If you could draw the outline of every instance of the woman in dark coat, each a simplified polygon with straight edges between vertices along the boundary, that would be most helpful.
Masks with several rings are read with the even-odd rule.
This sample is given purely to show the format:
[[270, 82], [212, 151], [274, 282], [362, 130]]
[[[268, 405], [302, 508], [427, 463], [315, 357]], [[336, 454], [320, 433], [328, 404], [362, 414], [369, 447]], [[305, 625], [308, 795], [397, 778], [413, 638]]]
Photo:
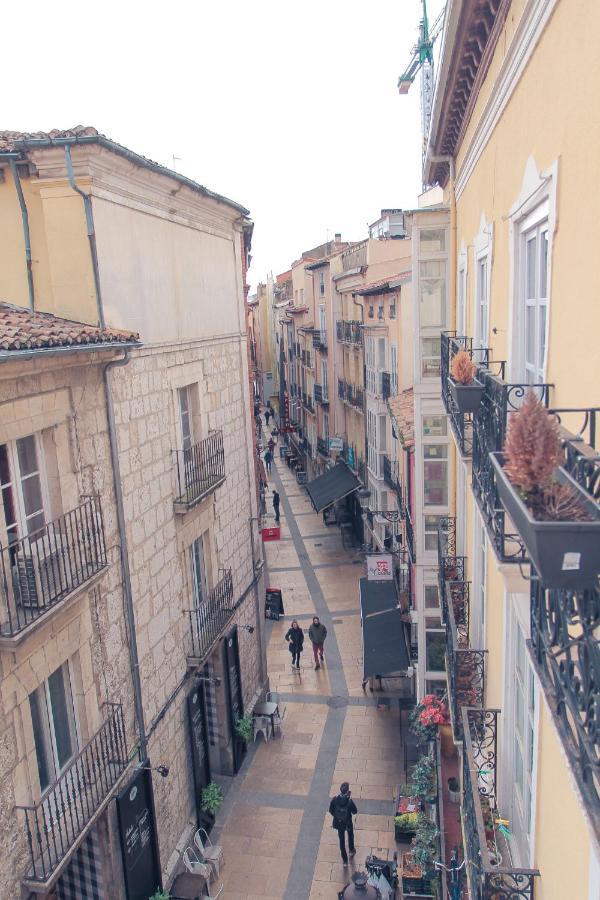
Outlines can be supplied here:
[[300, 656], [303, 649], [304, 635], [303, 630], [299, 627], [298, 622], [294, 620], [285, 636], [285, 640], [288, 641], [289, 650], [292, 655], [292, 666], [300, 670]]

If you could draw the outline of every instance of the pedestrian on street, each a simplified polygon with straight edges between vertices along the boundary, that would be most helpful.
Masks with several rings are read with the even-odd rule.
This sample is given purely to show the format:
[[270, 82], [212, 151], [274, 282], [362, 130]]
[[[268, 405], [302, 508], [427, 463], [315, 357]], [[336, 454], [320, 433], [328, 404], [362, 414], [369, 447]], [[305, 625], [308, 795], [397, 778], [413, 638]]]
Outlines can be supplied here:
[[341, 855], [344, 867], [348, 867], [348, 854], [346, 850], [345, 839], [346, 831], [348, 834], [348, 852], [352, 858], [356, 853], [354, 839], [353, 821], [352, 816], [357, 814], [358, 811], [355, 803], [351, 798], [351, 793], [348, 782], [343, 782], [340, 787], [340, 793], [330, 801], [329, 812], [333, 816], [332, 827], [337, 830], [338, 834]]
[[289, 650], [292, 655], [292, 666], [300, 670], [300, 656], [303, 650], [304, 634], [297, 621], [293, 620], [290, 628], [285, 636], [285, 640], [288, 641], [288, 646]]
[[275, 425], [272, 430], [271, 432], [271, 436], [275, 444], [278, 444], [278, 440], [279, 432], [276, 425]]
[[318, 616], [314, 616], [308, 632], [312, 645], [315, 664], [315, 670], [320, 669], [320, 663], [324, 661], [324, 644], [327, 634], [326, 626], [321, 623]]
[[273, 458], [273, 454], [268, 448], [264, 455], [264, 459], [266, 467], [267, 474], [271, 474], [271, 469]]
[[268, 428], [270, 416], [271, 416], [271, 411], [268, 409], [266, 409], [264, 415], [265, 419], [265, 423], [267, 427]]
[[275, 443], [272, 437], [269, 440], [268, 445], [267, 445], [270, 452], [273, 454]]
[[260, 414], [258, 413], [255, 418], [256, 425], [257, 431], [257, 435], [260, 437], [262, 433], [262, 420]]
[[272, 499], [275, 516], [275, 520], [278, 525], [280, 521], [280, 496], [277, 490], [275, 488], [273, 491], [273, 497]]

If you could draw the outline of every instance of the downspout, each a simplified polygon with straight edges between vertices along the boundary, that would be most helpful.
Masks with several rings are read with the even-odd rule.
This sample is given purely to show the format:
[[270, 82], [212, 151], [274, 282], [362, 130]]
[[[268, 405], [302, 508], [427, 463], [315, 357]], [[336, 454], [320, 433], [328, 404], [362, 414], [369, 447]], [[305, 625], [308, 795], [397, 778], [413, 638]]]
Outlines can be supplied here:
[[113, 368], [126, 366], [130, 360], [128, 349], [122, 359], [109, 362], [103, 368], [103, 378], [107, 410], [109, 439], [120, 546], [121, 569], [128, 637], [128, 643], [132, 681], [135, 713], [138, 727], [140, 759], [144, 762], [147, 758], [147, 740], [145, 728], [140, 672], [132, 591], [122, 487], [113, 400], [108, 373]]
[[87, 232], [90, 248], [96, 297], [98, 320], [99, 327], [104, 328], [105, 324], [104, 313], [101, 293], [97, 249], [91, 195], [83, 191], [77, 186], [74, 176], [70, 145], [65, 143], [64, 149], [68, 180], [71, 188], [83, 198], [86, 221]]
[[31, 244], [28, 213], [16, 160], [16, 154], [0, 154], [0, 156], [8, 159], [21, 211], [23, 233], [25, 248], [26, 263], [28, 287], [29, 309], [33, 312], [35, 309], [35, 299], [32, 266]]

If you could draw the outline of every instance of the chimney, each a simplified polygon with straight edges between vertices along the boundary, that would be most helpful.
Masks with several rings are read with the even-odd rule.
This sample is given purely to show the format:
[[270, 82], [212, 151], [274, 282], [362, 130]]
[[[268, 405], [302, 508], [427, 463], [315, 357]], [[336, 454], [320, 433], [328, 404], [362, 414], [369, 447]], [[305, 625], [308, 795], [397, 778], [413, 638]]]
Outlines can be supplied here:
[[337, 243], [341, 243], [341, 233], [335, 233], [334, 238], [335, 242]]

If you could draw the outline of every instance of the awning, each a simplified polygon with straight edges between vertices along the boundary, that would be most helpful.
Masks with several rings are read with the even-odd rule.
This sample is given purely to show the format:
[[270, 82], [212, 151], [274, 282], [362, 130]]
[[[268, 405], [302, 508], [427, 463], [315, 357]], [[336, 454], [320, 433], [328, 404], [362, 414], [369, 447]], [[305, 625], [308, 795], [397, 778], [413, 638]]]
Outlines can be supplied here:
[[409, 388], [390, 398], [387, 403], [390, 414], [392, 418], [396, 433], [398, 438], [405, 449], [411, 449], [414, 445], [414, 402], [413, 389]]
[[370, 581], [366, 578], [361, 578], [360, 584], [361, 621], [362, 625], [364, 680], [376, 676], [405, 673], [410, 665], [406, 641], [406, 634], [400, 611], [397, 606], [398, 600], [394, 581]]
[[341, 460], [321, 475], [309, 482], [306, 486], [312, 504], [316, 512], [320, 512], [361, 487], [361, 483], [348, 466]]

